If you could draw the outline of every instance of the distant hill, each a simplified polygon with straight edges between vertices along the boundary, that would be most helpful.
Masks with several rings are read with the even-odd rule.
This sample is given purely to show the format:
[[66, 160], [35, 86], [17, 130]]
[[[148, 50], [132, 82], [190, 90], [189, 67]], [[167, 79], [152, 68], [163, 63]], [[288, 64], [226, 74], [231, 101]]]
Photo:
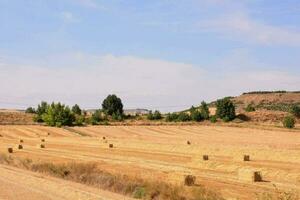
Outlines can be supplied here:
[[290, 107], [293, 105], [300, 105], [300, 92], [274, 91], [275, 92], [267, 91], [260, 91], [256, 92], [252, 92], [244, 93], [241, 95], [237, 97], [233, 97], [232, 99], [236, 106], [238, 111], [240, 111], [246, 107], [247, 105], [252, 104], [257, 109], [261, 109], [277, 111], [282, 111], [286, 112], [289, 111]]

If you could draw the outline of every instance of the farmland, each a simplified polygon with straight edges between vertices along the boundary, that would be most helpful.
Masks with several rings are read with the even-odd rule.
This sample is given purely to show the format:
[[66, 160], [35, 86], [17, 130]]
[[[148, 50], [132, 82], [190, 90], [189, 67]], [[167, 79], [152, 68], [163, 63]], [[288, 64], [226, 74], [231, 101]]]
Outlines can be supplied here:
[[[183, 184], [184, 176], [190, 174], [196, 176], [196, 186], [201, 185], [220, 194], [225, 198], [254, 199], [257, 193], [267, 192], [274, 193], [274, 184], [278, 190], [300, 192], [300, 129], [288, 130], [269, 126], [259, 127], [253, 125], [249, 127], [211, 126], [202, 125], [191, 126], [95, 126], [64, 128], [56, 128], [34, 125], [8, 125], [0, 127], [0, 153], [7, 153], [7, 147], [14, 147], [14, 153], [10, 154], [14, 157], [24, 159], [28, 158], [40, 162], [62, 163], [71, 162], [87, 163], [92, 162], [97, 163], [98, 167], [112, 174], [121, 173], [125, 175], [154, 181], [161, 180], [173, 184]], [[244, 180], [238, 175], [241, 170], [259, 171], [263, 177], [263, 182], [253, 182]], [[24, 140], [23, 149], [17, 150], [20, 139]], [[37, 147], [41, 144], [41, 139], [45, 139], [45, 149]], [[244, 163], [243, 156], [250, 155], [250, 161]], [[203, 162], [202, 155], [209, 155], [209, 160]], [[113, 148], [109, 148], [109, 144], [113, 144]], [[190, 141], [189, 146], [186, 141]]]

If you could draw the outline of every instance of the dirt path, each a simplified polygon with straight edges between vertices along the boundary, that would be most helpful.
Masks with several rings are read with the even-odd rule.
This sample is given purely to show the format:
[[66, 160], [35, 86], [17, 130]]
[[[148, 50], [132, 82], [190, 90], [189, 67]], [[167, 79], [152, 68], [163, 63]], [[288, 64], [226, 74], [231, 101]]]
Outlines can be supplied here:
[[39, 174], [26, 171], [11, 167], [0, 165], [0, 200], [41, 200], [39, 199], [48, 200], [75, 200], [79, 199], [86, 200], [130, 200], [130, 198], [126, 197], [106, 191], [101, 190], [83, 185], [76, 183]]

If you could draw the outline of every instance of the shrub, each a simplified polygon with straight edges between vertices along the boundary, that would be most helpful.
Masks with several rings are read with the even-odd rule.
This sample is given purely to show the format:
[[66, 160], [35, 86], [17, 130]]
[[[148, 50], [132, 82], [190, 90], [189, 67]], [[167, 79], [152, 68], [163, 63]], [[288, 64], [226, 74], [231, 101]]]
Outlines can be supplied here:
[[186, 114], [188, 113], [182, 112], [180, 113], [179, 114], [177, 120], [183, 122], [190, 121], [191, 119], [190, 115]]
[[295, 121], [294, 117], [290, 116], [286, 116], [283, 120], [283, 126], [286, 128], [290, 128], [291, 129], [295, 127]]
[[122, 121], [124, 118], [122, 113], [118, 112], [112, 114], [112, 119], [116, 121]]
[[206, 120], [209, 119], [209, 114], [210, 114], [208, 106], [206, 102], [202, 101], [201, 104], [200, 108], [200, 112], [202, 116], [202, 118]]
[[96, 110], [92, 115], [90, 119], [90, 123], [93, 125], [95, 125], [99, 123], [101, 121], [103, 121], [102, 113], [101, 110]]
[[133, 198], [141, 199], [145, 197], [146, 193], [146, 191], [144, 187], [143, 187], [137, 186], [139, 187], [136, 187], [133, 193]]
[[156, 110], [153, 114], [152, 111], [149, 112], [147, 116], [147, 119], [150, 120], [158, 120], [162, 119], [162, 116], [160, 112]]
[[193, 113], [192, 111], [190, 116], [191, 120], [196, 121], [198, 122], [203, 120], [204, 119], [202, 114], [197, 110], [194, 110]]
[[30, 107], [28, 107], [25, 111], [25, 113], [35, 114], [36, 112], [34, 108]]
[[248, 104], [246, 108], [245, 109], [246, 112], [254, 112], [255, 111], [255, 107], [251, 104]]
[[231, 100], [229, 98], [225, 98], [223, 99], [217, 100], [216, 104], [217, 108], [216, 112], [216, 116], [225, 121], [230, 121], [234, 119], [235, 117], [235, 107]]
[[85, 119], [85, 117], [81, 115], [75, 115], [75, 124], [76, 126], [80, 126], [84, 125]]
[[216, 123], [217, 121], [217, 117], [215, 115], [210, 117], [210, 120], [212, 123]]
[[300, 106], [296, 105], [293, 105], [291, 108], [291, 112], [290, 110], [291, 114], [293, 114], [295, 117], [300, 118]]
[[176, 113], [168, 113], [166, 117], [166, 121], [169, 122], [173, 122], [178, 120], [178, 114]]
[[112, 116], [114, 114], [123, 114], [123, 105], [121, 99], [117, 97], [117, 96], [113, 94], [114, 95], [108, 95], [106, 99], [103, 101], [102, 106], [102, 110], [107, 114]]
[[77, 115], [81, 115], [82, 114], [82, 110], [81, 109], [79, 106], [80, 105], [75, 104], [72, 108], [72, 112]]

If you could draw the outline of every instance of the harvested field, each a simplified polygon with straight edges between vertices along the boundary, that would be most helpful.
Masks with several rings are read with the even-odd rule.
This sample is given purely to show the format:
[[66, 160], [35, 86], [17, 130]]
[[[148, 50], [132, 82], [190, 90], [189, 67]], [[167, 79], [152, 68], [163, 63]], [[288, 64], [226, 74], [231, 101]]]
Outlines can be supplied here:
[[[96, 162], [98, 167], [113, 174], [122, 172], [124, 175], [140, 177], [151, 180], [164, 180], [170, 183], [179, 184], [184, 183], [184, 177], [188, 174], [195, 177], [195, 186], [203, 185], [214, 191], [218, 191], [226, 198], [236, 198], [248, 200], [255, 199], [255, 194], [262, 192], [274, 192], [274, 183], [279, 190], [295, 191], [300, 192], [300, 130], [296, 129], [291, 131], [279, 128], [262, 129], [256, 128], [213, 126], [100, 126], [76, 127], [71, 130], [39, 126], [0, 126], [0, 134], [4, 137], [0, 137], [0, 153], [7, 153], [7, 147], [17, 146], [23, 137], [27, 147], [21, 150], [16, 149], [12, 155], [16, 157], [55, 163], [64, 163], [69, 161], [84, 162]], [[254, 176], [253, 172], [259, 172], [263, 178], [262, 182], [248, 181]], [[46, 138], [46, 149], [35, 148], [41, 144], [41, 138]], [[107, 148], [108, 144], [103, 142], [103, 137], [112, 144], [118, 148]], [[243, 162], [244, 155], [251, 155], [251, 162]], [[209, 161], [203, 163], [203, 155], [209, 155]], [[192, 141], [190, 145], [187, 145], [187, 140]], [[242, 172], [246, 168], [250, 173]]]

